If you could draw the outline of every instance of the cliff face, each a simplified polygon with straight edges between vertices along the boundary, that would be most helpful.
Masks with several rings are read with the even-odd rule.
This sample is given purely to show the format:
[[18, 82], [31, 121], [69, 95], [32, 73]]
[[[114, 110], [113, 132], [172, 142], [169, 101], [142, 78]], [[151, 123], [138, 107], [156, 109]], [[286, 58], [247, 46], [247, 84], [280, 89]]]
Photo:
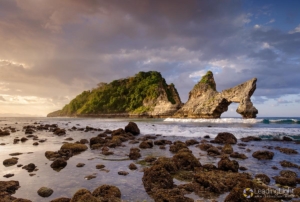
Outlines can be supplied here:
[[116, 80], [108, 84], [104, 83], [98, 84], [98, 88], [89, 91], [85, 91], [72, 100], [71, 102], [62, 109], [51, 113], [47, 115], [48, 117], [67, 116], [106, 116], [110, 117], [143, 116], [147, 117], [152, 116], [159, 117], [172, 116], [182, 105], [180, 98], [174, 85], [172, 84], [168, 85], [159, 72], [151, 71], [149, 72], [140, 72], [133, 77], [131, 77], [124, 79]]
[[220, 93], [216, 91], [216, 84], [212, 72], [208, 71], [206, 75], [202, 77], [198, 84], [197, 83], [189, 94], [189, 98], [182, 108], [175, 113], [173, 117], [182, 118], [186, 117], [189, 118], [219, 118], [223, 112], [227, 111], [229, 105], [233, 102], [240, 103], [237, 110], [236, 109], [237, 113], [241, 114], [243, 118], [255, 118], [258, 111], [253, 105], [250, 99], [256, 88], [256, 83], [257, 79], [254, 78], [244, 83], [229, 89], [224, 90]]

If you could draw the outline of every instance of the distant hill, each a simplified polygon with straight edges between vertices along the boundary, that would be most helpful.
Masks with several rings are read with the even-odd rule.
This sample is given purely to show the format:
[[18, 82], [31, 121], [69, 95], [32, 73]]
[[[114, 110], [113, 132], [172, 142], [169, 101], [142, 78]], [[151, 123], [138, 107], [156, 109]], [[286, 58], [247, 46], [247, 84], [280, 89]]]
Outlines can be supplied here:
[[140, 72], [134, 76], [124, 79], [115, 80], [110, 83], [99, 83], [97, 88], [92, 90], [84, 91], [74, 99], [62, 109], [48, 114], [47, 117], [72, 116], [109, 116], [113, 117], [130, 116], [138, 116], [159, 117], [170, 116], [182, 106], [182, 103], [174, 84], [168, 85], [160, 73], [155, 71], [150, 71], [148, 72]]

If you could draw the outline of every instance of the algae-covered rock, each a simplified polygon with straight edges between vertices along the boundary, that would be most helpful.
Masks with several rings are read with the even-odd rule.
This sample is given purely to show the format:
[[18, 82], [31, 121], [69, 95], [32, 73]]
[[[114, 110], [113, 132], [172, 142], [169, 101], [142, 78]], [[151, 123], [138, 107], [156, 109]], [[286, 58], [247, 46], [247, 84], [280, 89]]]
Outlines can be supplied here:
[[229, 171], [231, 170], [233, 172], [238, 172], [239, 166], [238, 162], [234, 160], [231, 160], [227, 157], [222, 157], [220, 161], [218, 163], [218, 167], [220, 170]]
[[257, 151], [252, 154], [253, 157], [259, 159], [257, 160], [262, 160], [273, 159], [274, 153], [269, 151], [263, 150], [261, 151]]
[[177, 172], [178, 170], [178, 168], [174, 162], [172, 158], [163, 157], [159, 157], [154, 163], [154, 165], [160, 165], [166, 169], [169, 173], [173, 174]]
[[141, 157], [140, 150], [141, 149], [136, 148], [132, 148], [130, 149], [129, 158], [132, 160], [136, 160]]
[[120, 200], [121, 196], [121, 192], [118, 187], [110, 185], [106, 185], [106, 184], [95, 189], [92, 193], [93, 196], [101, 200], [102, 201], [117, 202], [122, 200]]
[[169, 151], [170, 151], [174, 153], [175, 153], [182, 149], [188, 149], [187, 145], [183, 142], [181, 141], [175, 141], [170, 147]]
[[156, 202], [163, 202], [170, 201], [177, 202], [194, 202], [194, 200], [183, 195], [185, 194], [181, 189], [175, 188], [173, 189], [155, 189], [151, 195], [155, 201]]
[[247, 159], [248, 157], [244, 154], [236, 152], [234, 152], [230, 154], [230, 157], [234, 158]]
[[231, 145], [229, 144], [225, 144], [222, 149], [222, 152], [228, 154], [229, 154], [233, 153], [233, 149]]
[[87, 146], [83, 144], [73, 143], [66, 143], [60, 147], [62, 148], [60, 149], [65, 149], [70, 150], [75, 153], [81, 152], [87, 150], [88, 148]]
[[163, 166], [159, 165], [155, 165], [149, 168], [145, 168], [143, 177], [142, 179], [146, 192], [149, 192], [154, 189], [169, 189], [173, 188], [174, 184], [172, 176], [170, 174]]
[[259, 179], [265, 184], [269, 184], [270, 183], [270, 179], [267, 175], [263, 174], [259, 174], [255, 175], [255, 178]]
[[41, 187], [37, 192], [39, 196], [44, 197], [48, 197], [52, 195], [53, 191], [51, 188], [43, 187]]
[[223, 133], [218, 133], [218, 134], [215, 138], [215, 139], [211, 141], [212, 143], [225, 144], [236, 144], [237, 142], [237, 138], [231, 133], [225, 132], [221, 132]]
[[6, 159], [3, 161], [3, 165], [7, 167], [12, 166], [18, 163], [18, 158], [14, 157], [12, 158]]
[[182, 150], [175, 154], [172, 159], [174, 163], [180, 171], [181, 170], [193, 170], [197, 167], [200, 167], [201, 165], [201, 163], [199, 161], [191, 152]]

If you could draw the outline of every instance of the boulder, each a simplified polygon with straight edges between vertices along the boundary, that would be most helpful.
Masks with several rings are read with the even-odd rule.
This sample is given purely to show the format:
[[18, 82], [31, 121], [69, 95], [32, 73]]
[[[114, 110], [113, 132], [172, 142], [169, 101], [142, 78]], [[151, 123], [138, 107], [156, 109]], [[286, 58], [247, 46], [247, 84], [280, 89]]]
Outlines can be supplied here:
[[133, 122], [129, 122], [127, 126], [125, 126], [125, 132], [129, 132], [134, 135], [136, 135], [140, 134], [140, 130], [137, 125], [137, 124]]
[[52, 195], [53, 191], [51, 188], [43, 187], [41, 187], [37, 192], [39, 196], [44, 197], [48, 197]]
[[223, 133], [218, 133], [218, 134], [215, 138], [215, 139], [211, 141], [212, 143], [225, 144], [235, 144], [237, 143], [237, 139], [233, 134], [226, 132], [221, 132]]
[[132, 163], [128, 166], [130, 170], [136, 170], [137, 168], [137, 166], [133, 163]]
[[66, 167], [67, 163], [67, 161], [62, 158], [59, 158], [54, 161], [53, 162], [50, 166], [51, 168], [57, 171], [59, 171], [65, 167]]
[[186, 151], [182, 150], [180, 151], [172, 157], [172, 159], [174, 163], [180, 171], [181, 170], [193, 170], [197, 167], [200, 167], [201, 165], [198, 159], [189, 151]]
[[14, 157], [12, 158], [6, 159], [3, 161], [3, 165], [6, 167], [12, 166], [18, 163], [18, 158]]
[[163, 166], [159, 165], [155, 165], [147, 169], [146, 167], [144, 170], [144, 174], [142, 178], [143, 184], [146, 191], [147, 192], [151, 192], [151, 190], [156, 189], [169, 189], [173, 188], [174, 184], [172, 176], [170, 174]]
[[86, 150], [89, 148], [87, 146], [83, 144], [71, 143], [66, 143], [62, 145], [61, 148], [61, 149], [65, 149], [70, 150], [74, 153], [78, 153]]
[[132, 160], [136, 160], [141, 157], [140, 150], [141, 149], [136, 148], [132, 148], [130, 149], [129, 158]]
[[264, 150], [262, 151], [257, 151], [252, 154], [253, 157], [259, 160], [262, 160], [273, 159], [274, 153], [269, 151]]
[[231, 160], [227, 157], [225, 156], [221, 158], [221, 159], [218, 163], [218, 169], [226, 171], [232, 170], [230, 171], [234, 172], [238, 172], [239, 167], [239, 163], [238, 162], [234, 160]]

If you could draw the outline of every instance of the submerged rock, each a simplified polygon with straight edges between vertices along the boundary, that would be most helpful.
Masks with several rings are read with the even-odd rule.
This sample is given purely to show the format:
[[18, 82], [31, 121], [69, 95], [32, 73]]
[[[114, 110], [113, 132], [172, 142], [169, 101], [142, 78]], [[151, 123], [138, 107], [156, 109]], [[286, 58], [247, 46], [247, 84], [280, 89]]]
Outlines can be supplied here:
[[273, 159], [274, 153], [269, 151], [263, 150], [265, 151], [257, 151], [252, 154], [253, 157], [259, 159], [257, 160], [262, 160]]
[[218, 169], [226, 171], [230, 171], [231, 170], [233, 172], [238, 172], [239, 167], [239, 163], [237, 161], [233, 160], [231, 160], [227, 157], [222, 157], [220, 161], [218, 163]]
[[132, 148], [130, 149], [129, 158], [132, 160], [136, 160], [141, 157], [140, 150], [141, 149], [136, 148]]
[[67, 161], [62, 158], [59, 158], [55, 160], [50, 166], [52, 168], [57, 171], [59, 171], [65, 167], [67, 166]]
[[188, 149], [187, 145], [181, 141], [175, 141], [170, 147], [169, 151], [174, 152], [172, 153], [177, 153], [179, 150], [184, 149]]

